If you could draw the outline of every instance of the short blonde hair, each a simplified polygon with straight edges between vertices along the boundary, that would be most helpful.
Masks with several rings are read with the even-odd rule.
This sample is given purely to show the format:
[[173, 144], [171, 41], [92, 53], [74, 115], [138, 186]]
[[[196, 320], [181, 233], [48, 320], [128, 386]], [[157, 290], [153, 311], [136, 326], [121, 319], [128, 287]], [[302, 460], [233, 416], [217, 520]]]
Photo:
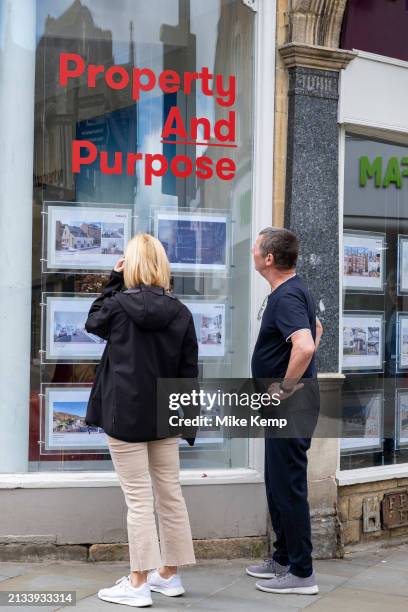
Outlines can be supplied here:
[[124, 254], [125, 259], [124, 264], [124, 283], [127, 288], [131, 288], [140, 284], [160, 286], [167, 290], [170, 288], [170, 265], [164, 248], [161, 242], [149, 234], [137, 234], [129, 241]]

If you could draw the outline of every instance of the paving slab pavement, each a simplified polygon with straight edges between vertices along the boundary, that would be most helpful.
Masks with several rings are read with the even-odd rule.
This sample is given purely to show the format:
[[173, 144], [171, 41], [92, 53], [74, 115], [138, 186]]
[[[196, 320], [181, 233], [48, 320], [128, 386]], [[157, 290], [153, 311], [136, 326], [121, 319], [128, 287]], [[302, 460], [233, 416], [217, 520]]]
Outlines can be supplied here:
[[[161, 612], [187, 612], [191, 609], [195, 612], [261, 612], [265, 611], [292, 612], [306, 609], [315, 612], [383, 612], [387, 608], [395, 612], [408, 612], [408, 544], [395, 548], [349, 554], [342, 560], [315, 561], [315, 567], [320, 589], [319, 595], [309, 596], [269, 594], [254, 589], [256, 580], [245, 575], [244, 570], [246, 564], [254, 563], [254, 560], [220, 560], [199, 562], [195, 567], [184, 568], [181, 573], [187, 593], [181, 598], [169, 598], [153, 592], [153, 608]], [[84, 612], [108, 612], [121, 609], [117, 604], [111, 604], [98, 599], [97, 592], [100, 588], [112, 585], [116, 580], [129, 572], [128, 564], [101, 562], [97, 563], [60, 561], [56, 562], [47, 561], [38, 563], [0, 563], [0, 591], [51, 590], [75, 590], [77, 601], [76, 606], [0, 606], [0, 612], [32, 611], [53, 612], [60, 610]]]

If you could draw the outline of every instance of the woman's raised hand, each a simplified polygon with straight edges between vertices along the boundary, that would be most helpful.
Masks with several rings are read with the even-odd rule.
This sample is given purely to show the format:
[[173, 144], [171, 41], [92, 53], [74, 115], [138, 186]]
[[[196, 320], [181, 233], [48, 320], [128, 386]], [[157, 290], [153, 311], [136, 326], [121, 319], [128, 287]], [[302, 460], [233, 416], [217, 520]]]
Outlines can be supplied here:
[[119, 272], [123, 272], [124, 268], [124, 261], [125, 261], [124, 257], [121, 257], [116, 263], [114, 267], [114, 271]]

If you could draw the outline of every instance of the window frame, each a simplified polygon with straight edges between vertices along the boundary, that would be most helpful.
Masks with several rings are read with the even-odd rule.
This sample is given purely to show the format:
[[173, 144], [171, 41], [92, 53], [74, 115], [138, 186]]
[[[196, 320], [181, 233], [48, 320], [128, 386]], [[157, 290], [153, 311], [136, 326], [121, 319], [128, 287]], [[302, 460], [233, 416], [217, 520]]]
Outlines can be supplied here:
[[[403, 125], [398, 121], [390, 122], [390, 117], [399, 117], [401, 109], [395, 90], [400, 86], [402, 92], [405, 83], [396, 84], [393, 73], [397, 68], [406, 70], [405, 75], [408, 80], [408, 62], [375, 54], [353, 49], [358, 55], [340, 75], [339, 101], [338, 112], [339, 136], [339, 171], [338, 175], [339, 205], [339, 334], [338, 342], [339, 354], [339, 372], [342, 373], [343, 341], [342, 327], [343, 323], [343, 264], [344, 196], [346, 133], [349, 132], [369, 138], [378, 138], [397, 143], [408, 145], [408, 122]], [[336, 475], [338, 486], [345, 486], [354, 484], [408, 477], [408, 462], [383, 466], [376, 466], [346, 470], [340, 470], [340, 440], [338, 440], [338, 457]], [[377, 115], [372, 115], [368, 120], [359, 113], [361, 108], [367, 100], [366, 109], [370, 108], [369, 103], [372, 93], [359, 78], [359, 73], [365, 66], [371, 71], [376, 64], [383, 74], [388, 74], [393, 87], [393, 96], [395, 108], [395, 113], [390, 105], [381, 104], [381, 100], [377, 106]], [[378, 79], [382, 84], [384, 79]], [[356, 105], [352, 105], [355, 99]], [[378, 112], [380, 106], [382, 112]], [[343, 373], [338, 375], [344, 377]]]
[[[272, 223], [273, 168], [275, 65], [276, 0], [259, 0], [258, 7], [253, 9], [255, 13], [254, 40], [254, 140], [253, 145], [252, 208], [251, 237], [254, 242], [260, 229]], [[63, 472], [25, 472], [0, 474], [0, 489], [27, 488], [43, 488], [111, 486], [120, 486], [114, 471], [87, 471], [81, 472], [68, 470]], [[210, 469], [206, 470], [206, 477], [203, 481], [202, 469], [181, 470], [181, 481], [183, 485], [254, 483], [263, 482], [263, 440], [249, 438], [248, 449], [248, 466], [244, 468]], [[251, 253], [247, 254], [251, 258], [250, 295], [250, 351], [253, 350], [259, 328], [257, 317], [259, 307], [269, 290], [268, 285], [253, 268]]]

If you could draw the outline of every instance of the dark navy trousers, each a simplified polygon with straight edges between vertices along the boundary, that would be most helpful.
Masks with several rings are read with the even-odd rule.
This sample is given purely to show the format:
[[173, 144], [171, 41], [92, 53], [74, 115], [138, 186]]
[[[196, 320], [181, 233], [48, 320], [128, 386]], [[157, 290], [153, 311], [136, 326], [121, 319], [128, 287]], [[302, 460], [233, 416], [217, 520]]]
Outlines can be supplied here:
[[265, 482], [268, 505], [272, 524], [276, 537], [273, 558], [282, 565], [290, 565], [290, 572], [300, 577], [309, 577], [312, 573], [312, 550], [310, 516], [308, 501], [307, 478], [307, 451], [310, 446], [311, 438], [283, 438], [265, 437]]

